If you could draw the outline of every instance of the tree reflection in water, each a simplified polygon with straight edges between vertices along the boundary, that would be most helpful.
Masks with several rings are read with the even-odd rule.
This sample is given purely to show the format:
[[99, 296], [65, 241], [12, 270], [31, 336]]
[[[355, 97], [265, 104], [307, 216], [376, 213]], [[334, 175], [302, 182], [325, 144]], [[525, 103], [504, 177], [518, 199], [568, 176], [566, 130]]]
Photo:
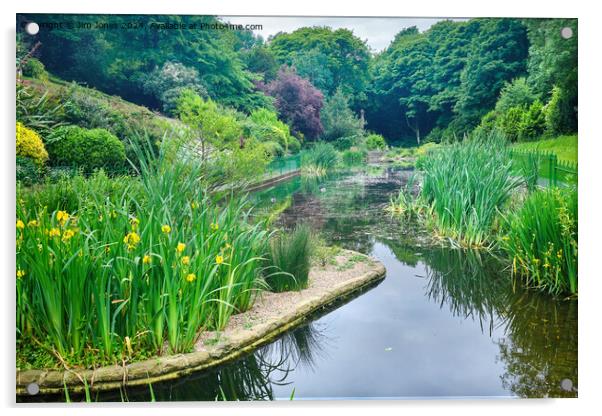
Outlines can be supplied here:
[[490, 337], [497, 328], [505, 335], [496, 341], [500, 350], [499, 359], [504, 363], [506, 370], [501, 377], [503, 387], [520, 397], [577, 397], [577, 302], [573, 300], [561, 300], [523, 289], [509, 277], [509, 273], [498, 259], [491, 255], [472, 251], [442, 249], [424, 252], [427, 274], [426, 295], [442, 307], [447, 306], [454, 315], [479, 320], [482, 330], [488, 330]]
[[[328, 340], [325, 335], [326, 327], [311, 322], [286, 333], [275, 341], [259, 349], [252, 354], [215, 369], [205, 371], [175, 380], [153, 384], [153, 391], [157, 401], [203, 401], [226, 400], [231, 401], [242, 400], [274, 400], [272, 385], [286, 385], [292, 383], [288, 376], [300, 365], [313, 367], [316, 357], [325, 353], [324, 347], [328, 345]], [[122, 399], [130, 401], [150, 401], [149, 389], [145, 387], [118, 392], [104, 393], [97, 399], [104, 401], [121, 401]]]

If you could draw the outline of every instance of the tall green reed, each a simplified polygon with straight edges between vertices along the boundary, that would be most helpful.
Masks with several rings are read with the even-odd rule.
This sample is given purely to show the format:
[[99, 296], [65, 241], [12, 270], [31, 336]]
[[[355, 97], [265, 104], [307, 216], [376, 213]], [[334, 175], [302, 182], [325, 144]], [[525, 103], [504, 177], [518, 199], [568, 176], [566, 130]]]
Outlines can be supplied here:
[[503, 136], [495, 131], [487, 135], [477, 136], [439, 148], [427, 154], [422, 164], [423, 178], [422, 196], [432, 209], [433, 216], [431, 220], [436, 231], [440, 236], [448, 239], [455, 245], [474, 248], [490, 247], [493, 243], [492, 230], [499, 209], [503, 207], [514, 190], [521, 184], [521, 180], [510, 175], [512, 164], [508, 147]]
[[576, 189], [567, 189], [553, 188], [534, 191], [528, 196], [521, 207], [505, 216], [502, 225], [501, 247], [511, 256], [513, 273], [523, 278], [526, 284], [557, 295], [568, 294], [577, 294], [578, 289], [577, 266], [578, 260], [577, 193]]
[[137, 180], [121, 179], [123, 184], [109, 187], [109, 183], [118, 179], [100, 178], [77, 179], [72, 182], [78, 202], [70, 211], [44, 207], [32, 192], [25, 197], [18, 197], [17, 214], [17, 337], [33, 337], [67, 361], [80, 362], [91, 351], [98, 351], [99, 359], [111, 361], [123, 351], [138, 350], [180, 352], [190, 350], [203, 329], [222, 329], [232, 313], [249, 309], [261, 284], [260, 270], [269, 235], [262, 224], [250, 225], [245, 199], [234, 197], [218, 205], [203, 188], [198, 165], [192, 161], [168, 159], [161, 149], [157, 154], [150, 146], [137, 146], [135, 150], [137, 157]]

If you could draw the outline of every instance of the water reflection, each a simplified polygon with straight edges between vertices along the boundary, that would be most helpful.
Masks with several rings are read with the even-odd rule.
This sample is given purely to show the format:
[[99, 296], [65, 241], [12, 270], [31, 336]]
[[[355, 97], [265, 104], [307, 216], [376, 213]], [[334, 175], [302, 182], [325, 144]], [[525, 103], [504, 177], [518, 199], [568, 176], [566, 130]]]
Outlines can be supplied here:
[[[500, 260], [491, 255], [485, 256], [478, 252], [447, 249], [438, 249], [425, 253], [427, 277], [426, 294], [432, 300], [448, 308], [453, 315], [478, 320], [483, 330], [491, 336], [494, 330], [501, 327], [505, 335], [496, 341], [499, 347], [499, 359], [504, 365], [506, 370], [501, 376], [503, 387], [521, 397], [577, 397], [577, 302], [558, 300], [522, 289], [509, 278]], [[560, 385], [564, 379], [571, 381], [572, 388], [566, 390]]]

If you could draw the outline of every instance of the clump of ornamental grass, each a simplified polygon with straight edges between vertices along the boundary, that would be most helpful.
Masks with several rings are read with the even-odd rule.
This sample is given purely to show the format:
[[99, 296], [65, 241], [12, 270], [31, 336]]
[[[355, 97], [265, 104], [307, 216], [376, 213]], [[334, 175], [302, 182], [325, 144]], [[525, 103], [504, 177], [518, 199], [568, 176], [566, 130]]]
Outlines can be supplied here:
[[247, 203], [242, 199], [232, 198], [218, 205], [209, 197], [200, 180], [199, 166], [192, 161], [166, 161], [162, 150], [156, 155], [150, 146], [136, 147], [138, 173], [137, 185], [116, 186], [108, 196], [106, 178], [85, 181], [90, 189], [78, 195], [77, 206], [70, 210], [51, 208], [40, 204], [33, 198], [19, 198], [17, 204], [16, 236], [17, 240], [17, 340], [38, 340], [58, 358], [80, 364], [91, 351], [95, 351], [101, 361], [128, 359], [141, 350], [157, 353], [190, 351], [203, 329], [222, 330], [232, 314], [249, 308], [261, 283], [261, 270], [269, 236], [261, 223], [252, 225], [248, 219]]
[[577, 190], [553, 188], [534, 191], [528, 196], [520, 208], [504, 217], [502, 224], [501, 246], [511, 257], [513, 274], [522, 278], [528, 286], [544, 290], [554, 295], [577, 294], [578, 289], [577, 268], [578, 238], [577, 215]]
[[312, 236], [311, 231], [308, 225], [298, 225], [295, 229], [288, 233], [281, 232], [272, 238], [270, 244], [270, 251], [268, 257], [268, 266], [267, 270], [269, 273], [265, 278], [267, 284], [273, 292], [279, 292], [305, 289], [308, 285], [308, 277], [310, 268], [313, 249]]
[[336, 167], [338, 160], [337, 152], [333, 145], [321, 142], [316, 144], [309, 149], [303, 150], [300, 157], [302, 170], [306, 175], [321, 176], [325, 175], [329, 171]]
[[430, 220], [437, 234], [458, 246], [473, 248], [489, 248], [493, 245], [492, 229], [499, 209], [503, 207], [515, 189], [521, 184], [521, 180], [511, 175], [512, 164], [508, 147], [505, 138], [495, 131], [487, 135], [480, 135], [437, 148], [426, 155], [421, 165], [423, 171], [422, 196], [431, 209], [433, 216]]

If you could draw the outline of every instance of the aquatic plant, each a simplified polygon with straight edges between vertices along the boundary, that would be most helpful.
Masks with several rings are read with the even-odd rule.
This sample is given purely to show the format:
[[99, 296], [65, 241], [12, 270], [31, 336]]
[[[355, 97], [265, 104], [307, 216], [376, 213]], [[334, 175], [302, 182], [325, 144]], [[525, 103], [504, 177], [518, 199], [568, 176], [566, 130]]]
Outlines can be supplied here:
[[310, 175], [320, 176], [325, 174], [336, 166], [338, 160], [338, 156], [335, 147], [328, 143], [321, 142], [316, 144], [312, 148], [301, 151], [301, 164], [303, 172]]
[[424, 209], [424, 203], [418, 196], [419, 191], [416, 188], [416, 174], [411, 174], [408, 178], [405, 184], [401, 186], [399, 191], [396, 196], [391, 195], [389, 205], [384, 209], [387, 211], [405, 220], [416, 218], [418, 218]]
[[289, 233], [279, 233], [272, 238], [270, 245], [271, 250], [268, 256], [268, 273], [265, 278], [268, 285], [272, 291], [279, 292], [293, 290], [300, 290], [306, 288], [308, 284], [308, 278], [313, 248], [311, 231], [308, 225], [303, 224], [298, 226]]
[[60, 201], [51, 207], [42, 205], [35, 197], [18, 197], [16, 226], [17, 230], [17, 339], [34, 339], [52, 354], [69, 363], [81, 363], [91, 354], [96, 356], [95, 364], [130, 358], [135, 355], [165, 352], [181, 352], [190, 350], [202, 329], [223, 329], [232, 313], [248, 309], [261, 282], [260, 274], [269, 236], [262, 223], [249, 224], [246, 200], [233, 197], [217, 206], [207, 194], [198, 175], [199, 166], [192, 161], [166, 162], [163, 151], [156, 155], [150, 146], [136, 148], [139, 157], [137, 186], [128, 180], [113, 188], [107, 187], [108, 178], [91, 179], [74, 186], [79, 191], [86, 183], [88, 190], [70, 194], [69, 210], [62, 208]]
[[523, 278], [526, 284], [554, 294], [577, 294], [578, 287], [577, 276], [578, 229], [577, 224], [577, 191], [573, 189], [564, 189], [555, 188], [534, 191], [519, 209], [505, 216], [502, 225], [501, 247], [511, 256], [513, 273]]
[[426, 154], [421, 167], [423, 171], [422, 197], [431, 207], [433, 212], [432, 225], [438, 235], [449, 240], [455, 245], [474, 248], [490, 247], [493, 245], [492, 230], [498, 211], [506, 202], [512, 193], [520, 184], [521, 180], [511, 175], [512, 164], [508, 147], [505, 138], [496, 130], [487, 135], [480, 135], [441, 147]]
[[367, 155], [367, 151], [355, 148], [351, 148], [342, 152], [342, 161], [344, 165], [349, 166], [355, 166], [360, 165], [365, 162]]

